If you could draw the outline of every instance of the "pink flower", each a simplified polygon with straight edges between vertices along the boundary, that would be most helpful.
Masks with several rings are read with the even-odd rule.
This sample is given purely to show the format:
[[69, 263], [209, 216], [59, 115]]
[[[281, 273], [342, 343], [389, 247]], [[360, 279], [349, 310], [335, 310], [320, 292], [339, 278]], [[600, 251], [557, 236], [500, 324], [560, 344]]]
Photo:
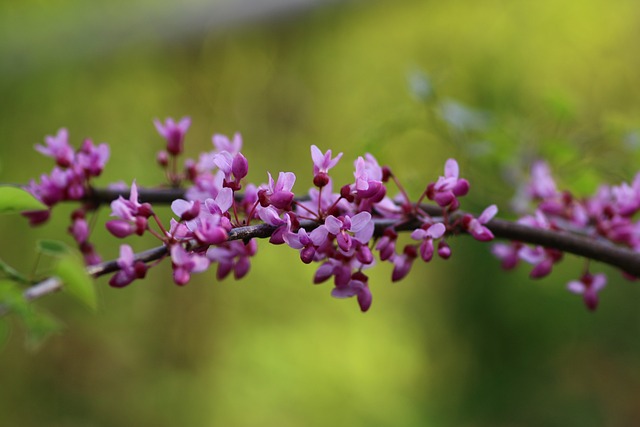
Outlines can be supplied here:
[[376, 159], [372, 155], [367, 153], [365, 158], [359, 156], [355, 163], [355, 173], [354, 171], [355, 183], [351, 188], [351, 192], [362, 198], [373, 198], [381, 200], [386, 193], [386, 190], [382, 183], [383, 172]]
[[422, 240], [419, 250], [422, 258], [425, 262], [429, 262], [433, 258], [434, 250], [433, 239], [437, 239], [443, 236], [447, 228], [441, 223], [436, 223], [431, 225], [426, 225], [419, 229], [414, 230], [411, 235], [411, 238], [415, 240]]
[[359, 273], [354, 273], [352, 277], [345, 286], [338, 286], [333, 289], [331, 294], [335, 298], [349, 298], [355, 296], [357, 296], [358, 303], [362, 312], [366, 312], [370, 308], [372, 301], [372, 295], [367, 284], [368, 279], [366, 275]]
[[329, 149], [324, 155], [317, 146], [313, 145], [311, 147], [311, 154], [314, 165], [313, 169], [314, 173], [314, 184], [318, 187], [323, 187], [329, 183], [328, 171], [338, 163], [343, 154], [344, 153], [339, 153], [336, 157], [332, 158], [332, 151]]
[[233, 156], [241, 151], [243, 142], [242, 137], [240, 133], [235, 133], [232, 141], [227, 136], [220, 134], [214, 134], [212, 138], [213, 145], [214, 145], [217, 152], [227, 151]]
[[96, 177], [101, 174], [109, 158], [110, 154], [109, 146], [105, 143], [100, 144], [96, 147], [90, 139], [85, 139], [77, 156], [77, 163], [83, 170], [87, 177], [91, 176]]
[[545, 161], [535, 161], [531, 168], [531, 178], [527, 190], [530, 197], [538, 199], [547, 199], [556, 197], [559, 194], [556, 188], [556, 185], [551, 174], [549, 166]]
[[294, 195], [291, 190], [295, 182], [296, 178], [295, 174], [291, 172], [280, 172], [277, 180], [275, 183], [270, 173], [268, 174], [269, 178], [269, 182], [266, 188], [262, 188], [258, 193], [261, 206], [265, 207], [272, 205], [279, 209], [290, 210]]
[[503, 243], [498, 243], [493, 245], [492, 250], [493, 255], [497, 257], [501, 262], [502, 268], [506, 270], [515, 268], [518, 263], [519, 259], [519, 252], [522, 247], [521, 243], [512, 242], [507, 244]]
[[218, 263], [218, 267], [216, 277], [220, 280], [224, 279], [233, 270], [235, 280], [240, 279], [246, 275], [250, 268], [250, 257], [254, 255], [257, 251], [257, 244], [255, 239], [252, 239], [246, 244], [242, 241], [237, 240], [228, 242], [218, 246], [212, 246], [208, 249], [206, 254], [208, 259]]
[[446, 161], [444, 171], [444, 176], [440, 176], [436, 182], [429, 185], [427, 189], [427, 196], [430, 200], [434, 200], [439, 206], [443, 207], [450, 206], [456, 210], [459, 205], [457, 197], [467, 195], [469, 188], [468, 180], [459, 178], [459, 167], [457, 161], [451, 158]]
[[134, 254], [132, 248], [128, 245], [125, 244], [120, 246], [120, 255], [117, 261], [118, 266], [120, 269], [117, 273], [112, 276], [109, 282], [110, 286], [115, 287], [123, 287], [129, 284], [135, 279], [144, 278], [148, 267], [141, 261], [135, 261]]
[[116, 200], [112, 201], [111, 206], [112, 212], [111, 216], [119, 217], [119, 219], [109, 221], [105, 224], [107, 228], [114, 236], [122, 238], [134, 233], [142, 235], [147, 228], [148, 223], [148, 219], [153, 213], [152, 206], [148, 203], [139, 203], [137, 187], [134, 180], [131, 187], [129, 200], [125, 199], [121, 196]]
[[498, 211], [497, 205], [491, 205], [485, 209], [481, 215], [477, 219], [468, 214], [463, 217], [463, 226], [477, 241], [490, 241], [494, 239], [494, 235], [484, 224], [488, 223], [496, 214]]
[[324, 240], [328, 234], [336, 236], [338, 246], [344, 253], [348, 253], [355, 246], [352, 239], [354, 239], [361, 244], [367, 244], [374, 232], [374, 224], [371, 219], [371, 214], [368, 212], [361, 212], [352, 216], [346, 214], [337, 218], [330, 214], [325, 220], [325, 223], [315, 230], [319, 240]]
[[592, 311], [596, 309], [599, 301], [598, 298], [598, 294], [606, 285], [607, 279], [605, 275], [601, 273], [593, 275], [586, 273], [577, 281], [572, 281], [568, 283], [567, 288], [569, 291], [575, 294], [579, 294], [583, 296], [584, 302], [588, 309]]
[[68, 130], [62, 127], [58, 132], [56, 136], [45, 136], [45, 145], [36, 144], [35, 149], [42, 154], [54, 158], [58, 166], [65, 168], [71, 166], [74, 162], [74, 149], [69, 145], [68, 138]]
[[157, 119], [154, 120], [154, 124], [158, 132], [167, 142], [167, 152], [175, 156], [181, 154], [183, 150], [184, 137], [190, 126], [191, 122], [190, 117], [184, 117], [177, 123], [171, 118], [166, 118], [164, 125]]
[[171, 203], [171, 208], [174, 213], [179, 216], [181, 220], [185, 221], [189, 221], [195, 218], [199, 215], [201, 206], [201, 202], [199, 200], [193, 201], [189, 201], [181, 199], [177, 199]]
[[380, 259], [383, 261], [390, 259], [395, 255], [395, 248], [398, 235], [393, 228], [387, 228], [384, 232], [382, 237], [378, 241], [376, 245], [375, 249], [379, 251], [380, 255]]
[[171, 247], [170, 252], [172, 261], [174, 282], [181, 286], [186, 284], [190, 279], [191, 273], [201, 272], [207, 269], [209, 265], [209, 260], [205, 256], [197, 254], [193, 252], [188, 252], [179, 244], [175, 244]]
[[402, 254], [395, 254], [392, 259], [394, 266], [392, 274], [392, 282], [398, 281], [404, 278], [409, 273], [414, 261], [417, 256], [417, 252], [415, 246], [406, 245]]

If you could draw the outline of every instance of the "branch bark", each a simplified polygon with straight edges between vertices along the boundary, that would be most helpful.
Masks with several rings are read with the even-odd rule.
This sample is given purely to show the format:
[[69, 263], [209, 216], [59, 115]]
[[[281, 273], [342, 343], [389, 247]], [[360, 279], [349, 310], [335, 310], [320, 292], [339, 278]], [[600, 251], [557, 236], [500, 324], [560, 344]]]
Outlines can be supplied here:
[[[630, 249], [615, 245], [610, 242], [568, 232], [547, 230], [530, 227], [513, 221], [494, 219], [484, 225], [498, 238], [551, 248], [598, 261], [614, 266], [634, 276], [640, 276], [640, 254]], [[184, 190], [171, 188], [155, 189], [138, 188], [140, 201], [154, 203], [170, 203], [176, 199], [184, 197]], [[260, 224], [234, 228], [229, 233], [229, 240], [241, 240], [253, 238], [269, 238], [277, 228], [268, 224]], [[57, 278], [51, 277], [24, 290], [24, 299], [30, 301], [60, 290], [64, 284]], [[107, 203], [121, 196], [129, 197], [128, 190], [96, 189], [84, 200], [97, 205]], [[116, 259], [88, 267], [87, 272], [95, 278], [119, 270]], [[167, 246], [160, 246], [134, 255], [136, 259], [146, 263], [157, 260], [167, 255]], [[385, 229], [397, 223], [397, 220], [383, 219], [375, 219], [375, 235], [380, 236]], [[422, 224], [415, 219], [396, 226], [396, 231], [407, 231], [415, 229]], [[431, 205], [420, 206], [425, 212], [434, 217], [440, 216], [442, 212], [439, 207]], [[300, 225], [307, 230], [311, 230], [319, 225], [314, 221], [301, 221]], [[453, 234], [468, 234], [460, 228], [453, 230]], [[452, 216], [452, 222], [464, 213], [458, 212]], [[5, 314], [7, 310], [0, 306], [0, 315]]]

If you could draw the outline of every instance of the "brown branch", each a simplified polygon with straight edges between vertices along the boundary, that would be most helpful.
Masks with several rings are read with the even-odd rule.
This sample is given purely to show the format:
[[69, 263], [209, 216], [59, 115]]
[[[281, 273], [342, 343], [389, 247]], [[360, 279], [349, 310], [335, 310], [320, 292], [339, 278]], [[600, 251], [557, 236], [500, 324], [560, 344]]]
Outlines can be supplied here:
[[[640, 276], [640, 253], [605, 241], [601, 241], [585, 236], [563, 231], [544, 230], [527, 226], [516, 222], [499, 219], [495, 219], [485, 224], [496, 237], [555, 249], [598, 261], [614, 266], [634, 276]], [[277, 228], [268, 224], [260, 224], [234, 228], [229, 233], [229, 240], [242, 240], [254, 238], [269, 238]], [[147, 189], [139, 188], [139, 201], [154, 203], [169, 203], [178, 198], [184, 197], [184, 189]], [[53, 276], [23, 291], [24, 298], [30, 301], [62, 289], [62, 282]], [[385, 219], [374, 219], [376, 236], [380, 236], [388, 227], [393, 226], [399, 231], [414, 230], [422, 224], [417, 220], [407, 221], [399, 225], [397, 220]], [[85, 199], [98, 205], [109, 202], [120, 196], [129, 197], [128, 191], [104, 189], [96, 189]], [[157, 260], [167, 255], [167, 246], [160, 246], [134, 255], [136, 259], [146, 263]], [[88, 267], [87, 272], [95, 278], [118, 270], [117, 260], [111, 260], [95, 266]], [[425, 204], [422, 209], [431, 216], [438, 217], [443, 213], [440, 207]], [[319, 226], [315, 221], [300, 221], [301, 227], [310, 230]], [[453, 234], [468, 234], [461, 227], [453, 230]], [[451, 216], [451, 223], [464, 214], [459, 212]], [[7, 309], [0, 306], [0, 315], [6, 314]]]

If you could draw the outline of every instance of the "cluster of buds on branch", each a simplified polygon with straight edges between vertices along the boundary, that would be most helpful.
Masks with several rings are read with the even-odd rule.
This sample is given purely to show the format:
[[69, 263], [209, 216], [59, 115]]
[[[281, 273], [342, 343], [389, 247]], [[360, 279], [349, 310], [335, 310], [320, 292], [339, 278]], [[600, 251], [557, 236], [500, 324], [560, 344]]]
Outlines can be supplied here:
[[[629, 278], [637, 276], [640, 245], [640, 228], [632, 218], [640, 208], [640, 176], [630, 186], [602, 187], [593, 198], [582, 200], [558, 191], [546, 165], [540, 162], [534, 165], [531, 182], [525, 192], [528, 204], [537, 203], [537, 210], [514, 223], [493, 218], [499, 209], [491, 204], [478, 217], [460, 210], [461, 200], [470, 190], [469, 182], [461, 177], [457, 160], [446, 160], [443, 175], [427, 185], [416, 201], [412, 200], [390, 168], [381, 166], [371, 153], [355, 159], [353, 181], [340, 186], [334, 184], [330, 172], [341, 160], [342, 154], [312, 146], [313, 186], [305, 193], [293, 193], [296, 175], [292, 172], [267, 173], [267, 182], [259, 185], [246, 182], [249, 164], [242, 152], [242, 138], [213, 135], [213, 150], [179, 164], [191, 119], [178, 120], [155, 121], [156, 129], [166, 141], [166, 149], [158, 153], [157, 162], [165, 171], [171, 187], [163, 191], [176, 197], [151, 200], [149, 191], [138, 187], [134, 180], [129, 190], [116, 187], [106, 190], [94, 189], [89, 180], [100, 174], [109, 156], [107, 144], [95, 146], [87, 139], [77, 151], [70, 146], [66, 129], [45, 140], [45, 145], [36, 146], [38, 151], [55, 159], [57, 165], [50, 175], [43, 175], [39, 183], [31, 182], [27, 190], [50, 209], [25, 213], [34, 225], [46, 221], [54, 204], [69, 200], [79, 201], [82, 206], [73, 213], [71, 231], [94, 274], [116, 271], [109, 281], [112, 287], [123, 287], [147, 275], [147, 270], [164, 258], [171, 258], [174, 282], [181, 286], [189, 283], [191, 275], [215, 266], [218, 280], [232, 275], [239, 280], [249, 272], [251, 259], [257, 252], [256, 238], [268, 237], [271, 244], [287, 245], [297, 251], [303, 264], [318, 264], [313, 283], [333, 282], [332, 295], [337, 298], [355, 297], [363, 313], [371, 307], [372, 297], [367, 270], [380, 261], [393, 264], [392, 282], [406, 278], [417, 258], [428, 263], [436, 256], [446, 260], [453, 254], [447, 240], [450, 235], [466, 234], [483, 243], [499, 237], [510, 239], [513, 243], [493, 245], [493, 252], [508, 270], [522, 260], [534, 265], [531, 278], [545, 277], [566, 250], [615, 265], [624, 270]], [[162, 243], [152, 258], [136, 255], [128, 244], [121, 245], [119, 259], [103, 265], [88, 238], [86, 213], [111, 200], [111, 219], [106, 224], [107, 230], [118, 239], [150, 233]], [[599, 292], [607, 284], [604, 274], [590, 274], [587, 264], [579, 280], [568, 283], [569, 291], [583, 295], [587, 308], [596, 309]], [[156, 214], [151, 202], [169, 200], [175, 217], [167, 223]], [[411, 242], [400, 245], [398, 232], [410, 230]], [[395, 185], [397, 195], [390, 197], [389, 184]]]

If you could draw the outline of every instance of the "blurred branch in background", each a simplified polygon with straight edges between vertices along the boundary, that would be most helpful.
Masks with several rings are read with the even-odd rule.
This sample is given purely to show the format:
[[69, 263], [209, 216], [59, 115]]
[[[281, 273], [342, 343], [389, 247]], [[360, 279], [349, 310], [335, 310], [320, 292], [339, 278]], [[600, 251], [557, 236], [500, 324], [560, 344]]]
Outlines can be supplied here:
[[249, 24], [287, 19], [321, 6], [345, 1], [338, 0], [191, 0], [180, 2], [158, 2], [140, 0], [131, 2], [90, 3], [75, 1], [62, 6], [57, 4], [46, 5], [24, 3], [0, 6], [0, 55], [3, 59], [0, 63], [0, 73], [4, 78], [14, 77], [58, 63], [84, 62], [107, 55], [115, 51], [152, 40], [159, 40], [171, 44], [212, 31], [218, 31]]

